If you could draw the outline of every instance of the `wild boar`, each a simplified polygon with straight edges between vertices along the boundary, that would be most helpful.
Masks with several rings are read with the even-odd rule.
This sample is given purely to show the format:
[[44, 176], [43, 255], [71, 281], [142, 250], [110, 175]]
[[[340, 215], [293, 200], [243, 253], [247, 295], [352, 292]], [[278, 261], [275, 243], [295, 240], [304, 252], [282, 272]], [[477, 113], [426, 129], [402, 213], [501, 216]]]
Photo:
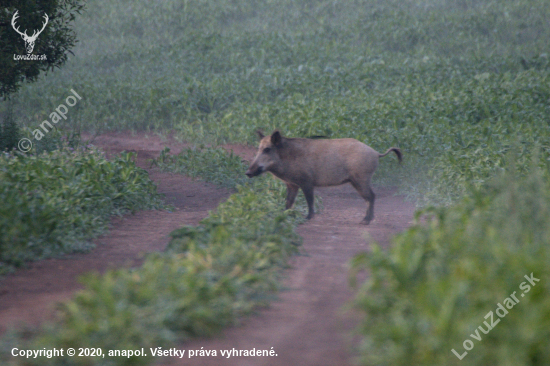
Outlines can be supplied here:
[[314, 187], [334, 186], [344, 184], [349, 182], [369, 204], [365, 217], [361, 223], [368, 225], [374, 217], [374, 209], [375, 195], [371, 188], [371, 178], [378, 165], [379, 158], [385, 156], [393, 151], [401, 163], [402, 155], [400, 149], [392, 147], [382, 154], [355, 139], [350, 138], [336, 139], [323, 139], [289, 138], [283, 137], [279, 131], [275, 131], [269, 136], [265, 136], [259, 131], [260, 142], [257, 154], [245, 174], [250, 178], [257, 176], [267, 171], [285, 182], [287, 186], [286, 209], [292, 208], [299, 189], [303, 190], [308, 206], [307, 220], [314, 216]]

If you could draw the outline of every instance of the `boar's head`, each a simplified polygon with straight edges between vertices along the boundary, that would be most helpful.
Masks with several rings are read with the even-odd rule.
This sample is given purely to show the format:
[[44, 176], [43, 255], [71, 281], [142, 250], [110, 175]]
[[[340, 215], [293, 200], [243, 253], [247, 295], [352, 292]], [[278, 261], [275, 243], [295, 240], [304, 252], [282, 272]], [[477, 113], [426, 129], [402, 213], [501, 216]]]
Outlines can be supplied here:
[[250, 178], [257, 176], [263, 173], [263, 172], [275, 170], [277, 166], [281, 164], [281, 161], [278, 150], [282, 147], [283, 138], [277, 129], [271, 136], [264, 136], [262, 132], [257, 132], [260, 138], [260, 142], [257, 154], [245, 174]]

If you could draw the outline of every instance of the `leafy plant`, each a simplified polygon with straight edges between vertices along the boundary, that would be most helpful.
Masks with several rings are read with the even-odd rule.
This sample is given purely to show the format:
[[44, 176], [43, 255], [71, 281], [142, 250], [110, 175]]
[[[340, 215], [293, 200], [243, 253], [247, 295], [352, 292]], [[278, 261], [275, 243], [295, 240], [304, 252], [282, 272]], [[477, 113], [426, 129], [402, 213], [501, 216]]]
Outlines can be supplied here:
[[550, 16], [550, 2], [542, 0], [391, 1], [297, 1], [259, 2], [254, 0], [207, 3], [203, 1], [168, 1], [154, 5], [116, 0], [106, 4], [88, 3], [89, 11], [75, 21], [83, 46], [75, 48], [75, 58], [60, 71], [21, 89], [18, 95], [21, 101], [15, 112], [23, 124], [32, 128], [59, 104], [59, 100], [72, 87], [84, 96], [77, 119], [85, 130], [173, 130], [184, 140], [199, 143], [255, 143], [252, 131], [261, 127], [267, 132], [279, 127], [288, 136], [303, 137], [314, 135], [356, 138], [382, 151], [395, 144], [403, 150], [406, 162], [403, 170], [392, 169], [391, 162], [382, 162], [377, 177], [400, 188], [421, 204], [449, 204], [462, 195], [468, 183], [480, 184], [501, 168], [501, 154], [517, 142], [525, 146], [525, 161], [529, 161], [535, 145], [542, 146], [541, 162], [549, 157], [548, 144], [549, 54], [550, 29], [546, 21]]
[[222, 147], [215, 148], [201, 146], [183, 150], [179, 155], [170, 155], [170, 148], [165, 148], [160, 154], [158, 159], [153, 160], [152, 164], [159, 167], [164, 170], [181, 173], [191, 177], [199, 177], [207, 181], [226, 187], [234, 187], [239, 184], [244, 184], [247, 179], [244, 173], [246, 170], [246, 166], [240, 157], [234, 155], [232, 151], [228, 154]]
[[[396, 238], [387, 253], [374, 245], [371, 253], [358, 255], [353, 261], [354, 274], [364, 269], [369, 271], [370, 277], [360, 288], [355, 301], [356, 308], [364, 314], [359, 331], [363, 336], [361, 347], [362, 365], [489, 365], [547, 365], [550, 361], [548, 348], [550, 301], [548, 295], [550, 245], [550, 190], [545, 173], [534, 167], [527, 176], [520, 180], [512, 169], [480, 188], [472, 188], [467, 196], [451, 207], [425, 210], [423, 216], [428, 222], [418, 223]], [[496, 312], [499, 303], [506, 305], [505, 311]], [[529, 284], [525, 277], [540, 279]], [[506, 298], [519, 300], [505, 303]]]
[[[83, 279], [85, 289], [61, 307], [59, 321], [31, 335], [20, 333], [4, 338], [0, 352], [0, 360], [16, 365], [99, 365], [108, 362], [113, 365], [144, 365], [154, 363], [149, 348], [165, 347], [178, 341], [215, 334], [223, 327], [238, 322], [241, 317], [259, 306], [265, 306], [277, 291], [280, 269], [285, 267], [289, 257], [297, 252], [302, 239], [293, 230], [303, 220], [302, 215], [294, 210], [282, 210], [284, 198], [283, 184], [267, 176], [253, 180], [252, 184], [234, 186], [237, 192], [231, 196], [196, 227], [185, 226], [171, 233], [172, 238], [166, 251], [149, 255], [141, 268], [110, 271], [103, 275], [92, 274]], [[13, 344], [30, 349], [61, 348], [99, 347], [105, 350], [147, 348], [147, 357], [62, 357], [33, 359], [13, 358], [10, 351]], [[176, 165], [192, 166], [196, 162], [235, 161], [230, 166], [241, 164], [240, 159], [219, 149], [191, 150], [173, 158]], [[216, 169], [206, 172], [215, 181], [227, 175], [222, 164], [212, 164]], [[170, 157], [164, 156], [160, 163], [172, 161]], [[303, 201], [300, 206], [305, 209]]]
[[20, 137], [21, 137], [21, 133], [20, 129], [15, 120], [15, 117], [13, 111], [13, 104], [10, 102], [8, 102], [7, 110], [2, 118], [2, 122], [0, 124], [0, 151], [10, 151], [16, 148]]
[[94, 149], [76, 149], [67, 147], [63, 149], [38, 155], [6, 154], [0, 155], [0, 199], [3, 203], [0, 207], [0, 272], [4, 272], [18, 266], [23, 265], [26, 261], [40, 259], [71, 252], [89, 250], [91, 246], [90, 239], [107, 229], [109, 216], [142, 209], [160, 208], [164, 206], [153, 182], [149, 180], [147, 172], [136, 166], [131, 153], [123, 154], [111, 161], [107, 161], [102, 153]]

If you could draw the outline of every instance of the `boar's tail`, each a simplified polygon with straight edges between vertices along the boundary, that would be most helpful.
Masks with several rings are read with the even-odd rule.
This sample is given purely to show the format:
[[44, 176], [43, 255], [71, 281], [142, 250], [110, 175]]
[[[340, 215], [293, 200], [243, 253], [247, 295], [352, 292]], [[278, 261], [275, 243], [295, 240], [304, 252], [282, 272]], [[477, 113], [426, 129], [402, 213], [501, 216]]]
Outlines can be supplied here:
[[395, 152], [400, 163], [402, 162], [402, 153], [400, 149], [399, 148], [391, 147], [383, 154], [379, 154], [379, 157], [383, 157], [387, 155], [391, 152]]

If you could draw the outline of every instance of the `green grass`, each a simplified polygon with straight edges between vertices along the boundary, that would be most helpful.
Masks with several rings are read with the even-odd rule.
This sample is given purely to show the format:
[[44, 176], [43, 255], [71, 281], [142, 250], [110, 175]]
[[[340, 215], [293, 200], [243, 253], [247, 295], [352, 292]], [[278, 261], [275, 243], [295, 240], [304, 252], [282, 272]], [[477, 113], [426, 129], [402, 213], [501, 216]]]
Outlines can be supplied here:
[[169, 154], [170, 149], [166, 148], [161, 152], [159, 158], [153, 160], [153, 165], [159, 167], [164, 170], [184, 174], [190, 177], [199, 177], [204, 180], [225, 187], [233, 188], [239, 184], [241, 185], [249, 180], [244, 173], [247, 168], [245, 164], [240, 157], [234, 155], [232, 151], [228, 154], [223, 148], [213, 148], [202, 146], [183, 150], [180, 154], [176, 155]]
[[136, 166], [131, 154], [124, 154], [108, 162], [100, 151], [93, 149], [73, 149], [66, 146], [60, 150], [34, 155], [20, 155], [4, 153], [0, 155], [0, 245], [0, 275], [29, 261], [60, 255], [66, 253], [87, 251], [94, 246], [89, 240], [106, 230], [111, 216], [144, 209], [152, 209], [165, 207], [154, 185], [149, 179], [147, 172]]
[[[503, 173], [480, 189], [473, 188], [452, 207], [427, 210], [424, 215], [428, 222], [419, 222], [395, 238], [387, 253], [375, 245], [370, 253], [361, 254], [353, 259], [354, 272], [367, 269], [371, 277], [359, 288], [355, 302], [356, 308], [364, 314], [359, 330], [362, 337], [361, 350], [361, 365], [470, 365], [474, 366], [494, 365], [541, 366], [550, 364], [550, 353], [548, 348], [550, 303], [549, 291], [550, 273], [550, 189], [547, 172], [534, 167], [522, 180], [513, 170]], [[524, 286], [529, 285], [524, 275], [541, 280], [529, 289]], [[514, 305], [503, 303], [513, 293], [520, 302]], [[452, 348], [460, 355], [472, 347], [466, 340], [473, 342], [473, 347], [461, 360], [451, 352]], [[499, 303], [506, 305], [508, 313], [495, 313]], [[488, 325], [496, 324], [487, 335]]]
[[78, 20], [76, 29], [81, 43], [66, 67], [21, 90], [17, 116], [31, 128], [46, 118], [72, 88], [84, 97], [68, 118], [89, 130], [175, 130], [182, 139], [196, 143], [253, 142], [255, 128], [278, 129], [291, 136], [326, 135], [330, 137], [354, 137], [382, 151], [395, 144], [404, 150], [406, 166], [399, 174], [385, 161], [379, 173], [421, 202], [451, 203], [463, 194], [468, 181], [479, 185], [502, 166], [502, 152], [517, 143], [524, 145], [524, 160], [529, 161], [535, 144], [542, 146], [541, 161], [548, 159], [550, 81], [549, 77], [550, 3], [543, 0], [383, 1], [250, 1], [166, 1], [158, 4], [134, 3], [118, 0], [105, 4], [91, 0], [88, 12]]
[[[191, 338], [211, 336], [227, 325], [234, 324], [257, 307], [267, 305], [277, 291], [281, 268], [286, 268], [287, 259], [298, 251], [301, 239], [294, 231], [295, 226], [304, 220], [302, 214], [295, 210], [283, 210], [284, 185], [270, 176], [256, 178], [248, 185], [232, 185], [237, 192], [231, 196], [196, 227], [185, 226], [171, 233], [172, 238], [166, 251], [149, 255], [141, 268], [110, 271], [103, 275], [91, 274], [82, 279], [86, 288], [60, 307], [58, 321], [39, 330], [14, 332], [4, 337], [0, 345], [0, 362], [7, 362], [11, 365], [146, 365], [155, 362], [148, 348], [167, 347]], [[147, 349], [148, 356], [127, 358], [119, 357], [66, 357], [30, 359], [14, 358], [10, 353], [13, 346], [22, 349], [82, 348], [80, 347], [102, 347], [104, 353], [114, 349]], [[208, 161], [219, 167], [232, 161], [233, 165], [242, 164], [240, 158], [217, 149], [189, 150], [173, 159], [188, 167], [193, 167], [200, 162]], [[227, 176], [226, 168], [201, 170], [202, 165], [195, 169], [198, 174], [207, 173], [213, 181]], [[170, 157], [164, 156], [159, 163], [161, 167]], [[301, 209], [306, 209], [303, 200], [297, 203]], [[242, 170], [238, 169], [232, 172], [242, 174]]]
[[[396, 239], [389, 254], [376, 250], [358, 260], [373, 276], [358, 293], [358, 308], [366, 314], [362, 324], [364, 364], [382, 365], [465, 365], [547, 365], [548, 279], [548, 188], [546, 182], [550, 157], [550, 26], [550, 2], [542, 0], [287, 1], [168, 1], [153, 3], [118, 0], [107, 3], [89, 2], [89, 12], [78, 20], [77, 31], [82, 44], [65, 67], [20, 90], [13, 112], [25, 126], [36, 128], [73, 88], [84, 98], [69, 115], [70, 122], [92, 131], [124, 130], [175, 131], [179, 138], [196, 143], [255, 143], [254, 131], [279, 128], [284, 134], [296, 137], [319, 135], [356, 138], [381, 151], [396, 145], [404, 151], [404, 168], [395, 170], [392, 161], [383, 159], [376, 177], [379, 184], [396, 185], [419, 203], [441, 205], [428, 225], [416, 225]], [[53, 328], [33, 346], [78, 345], [129, 348], [147, 344], [169, 344], [176, 337], [209, 334], [249, 310], [273, 283], [270, 271], [254, 270], [255, 263], [277, 264], [287, 254], [287, 237], [271, 233], [285, 242], [267, 248], [250, 238], [232, 240], [226, 230], [236, 230], [236, 237], [257, 232], [263, 225], [287, 233], [272, 223], [282, 205], [282, 189], [279, 184], [272, 193], [250, 187], [240, 188], [231, 206], [222, 206], [202, 227], [177, 231], [173, 244], [175, 252], [150, 258], [142, 270], [117, 272], [88, 280], [89, 289], [66, 308], [61, 328]], [[482, 321], [484, 316], [513, 291], [531, 271], [542, 280], [461, 362], [452, 354]], [[181, 170], [201, 177], [211, 165], [231, 170], [240, 166], [206, 159], [190, 150], [178, 157], [163, 156], [166, 167], [191, 159], [196, 162]], [[248, 291], [243, 278], [257, 279], [258, 273], [268, 273]], [[513, 171], [496, 183], [488, 183], [506, 170]], [[296, 219], [285, 212], [282, 221]], [[152, 290], [158, 287], [164, 295], [160, 297]], [[268, 256], [274, 248], [284, 252]], [[239, 181], [225, 178], [231, 186]]]

